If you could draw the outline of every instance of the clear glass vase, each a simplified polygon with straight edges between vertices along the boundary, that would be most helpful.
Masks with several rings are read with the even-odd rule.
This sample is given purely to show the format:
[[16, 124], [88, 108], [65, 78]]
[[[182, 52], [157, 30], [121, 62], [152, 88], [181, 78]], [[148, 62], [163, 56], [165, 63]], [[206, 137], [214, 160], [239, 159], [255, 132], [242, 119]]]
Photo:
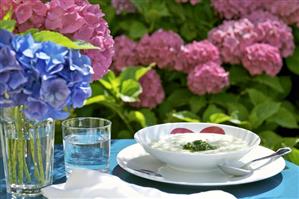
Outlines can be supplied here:
[[53, 119], [48, 119], [42, 122], [36, 122], [27, 120], [24, 115], [21, 107], [5, 108], [0, 108], [0, 130], [2, 150], [4, 171], [6, 180], [7, 193], [11, 194], [16, 197], [20, 196], [33, 197], [41, 194], [41, 188], [42, 188], [52, 183], [54, 155], [54, 135], [55, 127]]

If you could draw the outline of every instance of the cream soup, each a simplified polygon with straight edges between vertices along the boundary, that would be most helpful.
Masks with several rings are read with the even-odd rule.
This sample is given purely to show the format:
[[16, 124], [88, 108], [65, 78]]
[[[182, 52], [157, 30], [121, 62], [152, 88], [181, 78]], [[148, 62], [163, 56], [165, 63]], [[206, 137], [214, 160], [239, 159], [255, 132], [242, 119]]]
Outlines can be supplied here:
[[159, 140], [151, 143], [151, 147], [157, 149], [165, 151], [192, 153], [188, 150], [183, 149], [183, 146], [188, 143], [195, 142], [193, 141], [201, 140], [206, 142], [212, 146], [216, 149], [194, 152], [197, 153], [212, 154], [216, 153], [223, 152], [235, 151], [248, 146], [246, 142], [239, 138], [229, 135], [216, 134], [208, 133], [183, 133], [185, 134], [180, 134], [170, 135], [163, 137]]

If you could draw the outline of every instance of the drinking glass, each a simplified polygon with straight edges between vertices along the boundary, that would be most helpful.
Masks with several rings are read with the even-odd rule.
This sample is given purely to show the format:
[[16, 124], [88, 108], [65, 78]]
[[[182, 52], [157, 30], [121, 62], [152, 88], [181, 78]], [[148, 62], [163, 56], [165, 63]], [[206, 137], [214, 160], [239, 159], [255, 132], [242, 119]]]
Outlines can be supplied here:
[[66, 120], [62, 122], [63, 141], [66, 176], [69, 176], [73, 169], [87, 169], [98, 170], [104, 172], [109, 172], [110, 145], [111, 137], [111, 121], [102, 118], [84, 117], [79, 117]]

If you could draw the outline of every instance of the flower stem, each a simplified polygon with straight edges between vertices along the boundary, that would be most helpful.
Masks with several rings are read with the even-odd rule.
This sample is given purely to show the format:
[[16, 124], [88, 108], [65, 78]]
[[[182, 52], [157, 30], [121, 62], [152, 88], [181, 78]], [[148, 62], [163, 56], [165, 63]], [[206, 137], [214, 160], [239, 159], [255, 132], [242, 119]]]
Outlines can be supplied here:
[[24, 169], [27, 181], [30, 182], [31, 182], [31, 178], [28, 167], [27, 165], [25, 155], [24, 158]]
[[[23, 130], [22, 126], [23, 122], [22, 118], [21, 118], [19, 113], [17, 112], [16, 114], [17, 118], [16, 123], [16, 128], [18, 136], [17, 143], [17, 148], [18, 152], [17, 153], [18, 171], [18, 184], [22, 184], [23, 183], [24, 165], [24, 139]], [[18, 111], [20, 110], [16, 110]]]
[[41, 181], [40, 177], [39, 172], [37, 161], [37, 159], [35, 155], [34, 139], [34, 137], [31, 133], [30, 133], [29, 137], [30, 135], [29, 141], [31, 154], [33, 162], [34, 168], [34, 174], [37, 180], [38, 178], [40, 182]]
[[39, 134], [38, 131], [36, 136], [37, 150], [37, 155], [40, 174], [40, 182], [43, 183], [44, 183], [45, 178], [44, 173], [43, 162], [42, 158], [41, 143]]
[[13, 155], [12, 157], [13, 151], [13, 143], [12, 139], [8, 138], [7, 137], [8, 147], [8, 154], [10, 154], [6, 157], [8, 157], [8, 174], [9, 172], [8, 178], [9, 176], [8, 180], [10, 184], [13, 182], [12, 167], [13, 167], [12, 163], [13, 165], [13, 159], [12, 161]]
[[16, 174], [17, 158], [17, 140], [15, 140], [12, 138], [11, 137], [13, 146], [12, 149], [13, 147], [12, 152], [13, 153], [9, 155], [12, 155], [12, 170], [11, 168], [12, 174], [11, 172], [12, 178], [12, 183], [16, 183], [17, 176]]

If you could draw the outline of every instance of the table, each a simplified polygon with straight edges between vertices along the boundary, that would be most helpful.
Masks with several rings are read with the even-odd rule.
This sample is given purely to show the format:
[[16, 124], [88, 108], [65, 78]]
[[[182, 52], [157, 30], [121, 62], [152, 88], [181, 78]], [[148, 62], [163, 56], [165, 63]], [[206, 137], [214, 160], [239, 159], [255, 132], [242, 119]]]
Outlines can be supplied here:
[[[231, 193], [238, 198], [247, 199], [299, 199], [299, 166], [287, 161], [286, 162], [286, 168], [279, 174], [266, 180], [242, 185], [238, 185], [222, 187], [209, 187], [189, 186], [185, 186], [162, 183], [149, 180], [138, 177], [127, 172], [117, 165], [116, 158], [119, 151], [128, 146], [136, 142], [132, 139], [124, 139], [120, 140], [112, 140], [111, 145], [111, 153], [110, 172], [115, 175], [128, 182], [143, 186], [158, 188], [163, 191], [171, 193], [195, 193], [208, 190], [219, 189]], [[54, 177], [54, 184], [65, 182], [63, 151], [62, 145], [55, 145]], [[1, 181], [0, 188], [0, 198], [7, 198], [2, 164], [0, 164], [0, 177]]]

